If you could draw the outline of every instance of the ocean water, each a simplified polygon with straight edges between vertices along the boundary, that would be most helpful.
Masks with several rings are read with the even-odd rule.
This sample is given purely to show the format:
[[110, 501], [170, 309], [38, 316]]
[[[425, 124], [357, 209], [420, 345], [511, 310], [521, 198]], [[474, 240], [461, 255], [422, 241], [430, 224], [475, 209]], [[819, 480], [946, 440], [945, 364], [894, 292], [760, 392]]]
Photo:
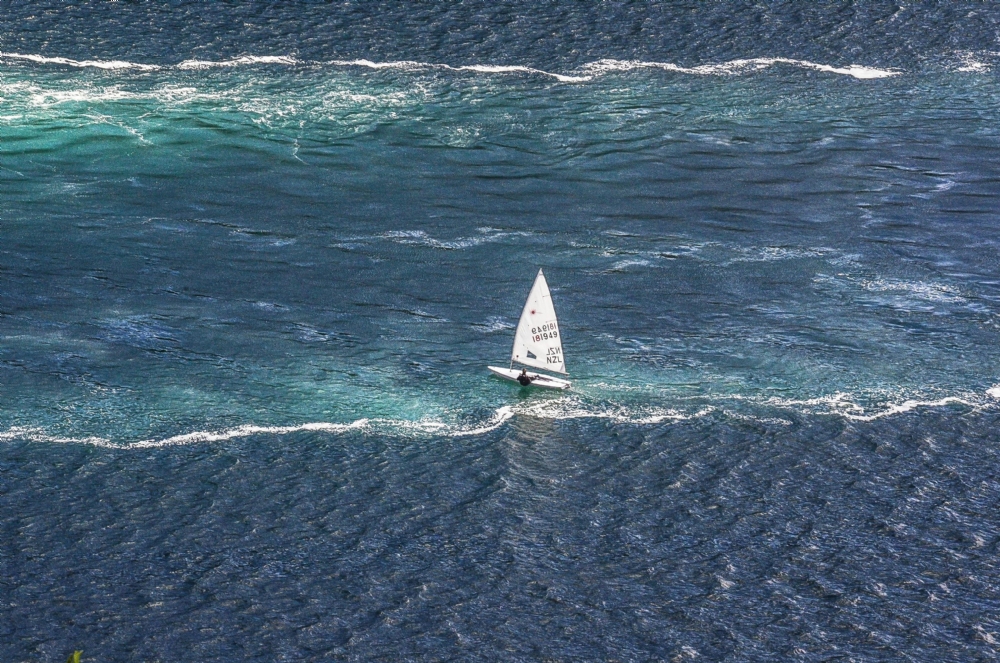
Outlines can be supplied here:
[[[1000, 657], [1000, 480], [1000, 43], [1000, 11], [987, 4], [789, 3], [223, 3], [13, 2], [0, 7], [0, 651], [3, 661], [62, 661], [75, 648], [94, 661], [904, 661], [987, 661]], [[559, 317], [572, 391], [523, 390], [488, 375], [486, 364], [506, 364], [522, 304], [538, 268], [544, 268]]]

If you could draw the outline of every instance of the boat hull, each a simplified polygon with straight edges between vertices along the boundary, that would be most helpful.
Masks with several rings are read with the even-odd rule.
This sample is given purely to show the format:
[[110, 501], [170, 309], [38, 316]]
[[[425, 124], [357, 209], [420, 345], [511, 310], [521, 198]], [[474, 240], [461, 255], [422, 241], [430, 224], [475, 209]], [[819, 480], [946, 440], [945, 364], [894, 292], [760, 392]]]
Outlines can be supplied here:
[[[529, 371], [528, 375], [535, 378], [529, 386], [561, 390], [569, 389], [571, 385], [570, 381], [557, 378], [548, 375]], [[488, 368], [494, 375], [510, 381], [517, 382], [517, 378], [520, 374], [520, 370], [493, 366], [488, 366]]]

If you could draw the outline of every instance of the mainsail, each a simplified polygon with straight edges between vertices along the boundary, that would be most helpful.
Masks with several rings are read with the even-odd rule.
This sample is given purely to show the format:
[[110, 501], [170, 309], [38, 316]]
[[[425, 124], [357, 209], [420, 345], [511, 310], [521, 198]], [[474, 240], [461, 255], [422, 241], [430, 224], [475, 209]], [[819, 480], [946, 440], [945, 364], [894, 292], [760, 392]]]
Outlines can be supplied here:
[[516, 332], [512, 352], [512, 360], [521, 364], [560, 373], [566, 373], [556, 315], [544, 274], [540, 269], [526, 301]]

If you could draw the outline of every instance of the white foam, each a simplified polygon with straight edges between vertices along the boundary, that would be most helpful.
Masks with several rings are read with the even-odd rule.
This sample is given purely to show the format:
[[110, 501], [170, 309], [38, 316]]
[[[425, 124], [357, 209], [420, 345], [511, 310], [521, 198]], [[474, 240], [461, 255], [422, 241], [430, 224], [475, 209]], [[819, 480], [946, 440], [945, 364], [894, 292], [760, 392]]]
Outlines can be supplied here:
[[485, 421], [462, 424], [451, 423], [435, 419], [409, 420], [382, 418], [362, 418], [349, 423], [313, 422], [284, 426], [248, 424], [219, 430], [194, 431], [162, 438], [153, 438], [134, 441], [121, 441], [99, 436], [84, 436], [76, 437], [51, 433], [36, 427], [15, 426], [0, 434], [0, 443], [18, 440], [57, 444], [80, 444], [120, 450], [157, 448], [216, 443], [262, 435], [281, 436], [302, 432], [350, 433], [414, 436], [463, 437], [482, 435], [496, 430], [516, 415], [556, 420], [579, 419], [604, 419], [623, 424], [650, 425], [690, 419], [708, 414], [714, 408], [706, 408], [694, 413], [683, 413], [673, 409], [650, 407], [633, 409], [624, 406], [588, 405], [576, 396], [534, 402], [513, 406], [500, 406]]
[[768, 58], [737, 59], [722, 63], [684, 67], [672, 63], [647, 61], [603, 59], [583, 66], [580, 71], [594, 75], [616, 72], [624, 72], [642, 69], [654, 69], [696, 75], [734, 75], [767, 68], [779, 64], [795, 66], [831, 73], [851, 76], [858, 79], [873, 79], [891, 77], [901, 74], [896, 70], [874, 68], [851, 64], [846, 67], [836, 67], [803, 60], [776, 57]]
[[[405, 60], [378, 62], [366, 59], [334, 60], [323, 63], [306, 61], [287, 55], [246, 55], [225, 60], [188, 59], [172, 66], [133, 62], [121, 60], [76, 60], [68, 58], [16, 53], [0, 52], [0, 58], [76, 67], [110, 70], [125, 70], [154, 71], [164, 69], [197, 70], [264, 65], [280, 65], [287, 66], [323, 64], [335, 67], [359, 67], [377, 70], [473, 72], [492, 75], [515, 74], [548, 77], [561, 82], [574, 83], [586, 82], [604, 74], [645, 69], [655, 69], [693, 75], [736, 75], [759, 70], [778, 65], [788, 65], [862, 79], [877, 79], [900, 75], [900, 71], [853, 64], [839, 67], [784, 57], [737, 59], [726, 62], [685, 67], [669, 62], [605, 59], [589, 63], [570, 73], [558, 73], [523, 65], [471, 64], [449, 64]], [[981, 71], [986, 65], [972, 61], [959, 70]]]
[[933, 312], [941, 305], [956, 305], [975, 310], [976, 304], [968, 299], [957, 286], [929, 281], [910, 280], [880, 277], [868, 278], [855, 277], [845, 273], [835, 275], [818, 274], [812, 278], [815, 283], [821, 283], [837, 288], [859, 288], [867, 292], [869, 297], [878, 304], [901, 310], [916, 312]]
[[0, 59], [9, 59], [30, 61], [41, 64], [55, 64], [83, 68], [95, 68], [109, 70], [115, 70], [132, 69], [144, 71], [152, 71], [161, 69], [159, 65], [155, 65], [116, 60], [77, 60], [61, 57], [48, 57], [40, 55], [0, 52]]
[[130, 448], [146, 448], [218, 442], [264, 434], [273, 435], [286, 435], [291, 433], [307, 431], [341, 433], [351, 430], [362, 429], [370, 422], [366, 419], [361, 419], [348, 424], [340, 424], [321, 422], [304, 424], [293, 426], [268, 426], [246, 425], [220, 431], [200, 431], [174, 436], [159, 440], [145, 440], [127, 445]]
[[357, 59], [355, 60], [334, 60], [329, 62], [328, 65], [343, 67], [364, 67], [378, 70], [383, 69], [396, 69], [413, 71], [423, 69], [432, 68], [436, 65], [414, 61], [400, 61], [376, 62], [365, 59]]
[[833, 252], [833, 250], [825, 247], [807, 248], [781, 247], [767, 246], [765, 247], [741, 247], [737, 249], [741, 255], [733, 259], [732, 262], [769, 262], [822, 257]]
[[969, 72], [980, 73], [990, 71], [990, 65], [978, 59], [983, 55], [987, 57], [996, 57], [997, 53], [988, 53], [978, 54], [970, 52], [961, 52], [957, 54], [962, 63], [956, 70], [960, 72]]
[[82, 437], [78, 438], [47, 434], [41, 428], [15, 426], [4, 432], [0, 432], [0, 442], [9, 442], [15, 440], [26, 440], [34, 442], [45, 442], [61, 444], [87, 444], [87, 445], [108, 447], [112, 446], [112, 442], [105, 438], [94, 436]]
[[508, 406], [504, 406], [497, 409], [491, 418], [482, 425], [465, 429], [460, 429], [451, 434], [452, 437], [474, 436], [484, 434], [492, 431], [498, 428], [515, 415], [512, 408]]
[[967, 299], [961, 295], [956, 287], [948, 285], [918, 281], [909, 281], [894, 279], [880, 279], [864, 280], [861, 284], [864, 289], [874, 292], [900, 293], [922, 301], [946, 303], [964, 303]]
[[220, 61], [196, 60], [186, 60], [176, 65], [176, 69], [187, 70], [192, 70], [216, 68], [228, 68], [240, 66], [250, 66], [263, 64], [294, 65], [300, 64], [300, 61], [293, 57], [287, 56], [241, 56], [241, 57]]
[[518, 65], [453, 65], [411, 61], [400, 61], [376, 62], [365, 59], [339, 60], [329, 61], [329, 65], [341, 67], [362, 67], [379, 70], [388, 69], [396, 69], [404, 71], [439, 70], [444, 70], [460, 72], [469, 71], [478, 73], [497, 74], [511, 73], [537, 75], [550, 77], [563, 82], [583, 82], [589, 80], [590, 76], [569, 75], [554, 73], [530, 67]]
[[420, 245], [443, 249], [461, 249], [470, 247], [481, 243], [486, 240], [480, 238], [460, 239], [448, 241], [438, 240], [430, 236], [424, 231], [390, 231], [385, 233], [380, 237], [402, 244]]
[[[616, 424], [645, 426], [692, 420], [720, 410], [712, 404], [687, 412], [670, 407], [644, 406], [640, 407], [588, 402], [578, 395], [560, 397], [535, 400], [513, 406], [500, 406], [485, 421], [463, 425], [433, 419], [405, 420], [382, 418], [362, 418], [348, 423], [312, 422], [285, 426], [248, 424], [220, 430], [195, 431], [157, 439], [153, 438], [134, 441], [120, 441], [98, 436], [72, 436], [50, 433], [41, 428], [16, 426], [0, 433], [0, 443], [20, 440], [40, 443], [86, 445], [120, 450], [157, 448], [216, 443], [262, 435], [281, 436], [302, 432], [351, 433], [415, 436], [462, 437], [482, 435], [494, 431], [516, 416], [555, 420], [589, 419], [610, 421]], [[907, 399], [899, 403], [889, 403], [872, 410], [852, 400], [850, 394], [838, 393], [815, 398], [798, 400], [778, 398], [759, 399], [737, 395], [726, 396], [721, 400], [741, 400], [776, 407], [810, 411], [815, 414], [836, 415], [852, 421], [868, 422], [920, 409], [960, 405], [978, 409], [986, 405], [974, 398], [950, 396], [934, 400]], [[768, 424], [788, 426], [790, 421], [772, 417], [755, 417], [722, 409], [725, 416]], [[1000, 384], [986, 391], [992, 399], [1000, 399]]]
[[616, 262], [607, 272], [621, 272], [627, 270], [632, 267], [644, 267], [650, 265], [650, 261], [639, 258], [635, 259], [627, 259]]
[[947, 397], [936, 400], [930, 401], [910, 399], [898, 404], [892, 404], [875, 413], [868, 415], [863, 415], [843, 413], [846, 418], [856, 421], [871, 421], [911, 411], [920, 408], [933, 408], [942, 407], [950, 405], [965, 405], [971, 407], [977, 406], [974, 402], [958, 397]]
[[[100, 436], [75, 436], [49, 432], [40, 427], [14, 426], [0, 433], [0, 442], [27, 441], [39, 443], [86, 445], [120, 450], [156, 448], [217, 443], [263, 435], [282, 436], [303, 432], [372, 434], [421, 438], [434, 437], [467, 437], [483, 435], [498, 429], [516, 416], [555, 420], [606, 420], [616, 424], [643, 426], [694, 420], [718, 411], [726, 417], [772, 425], [789, 426], [791, 422], [767, 412], [752, 413], [731, 410], [722, 404], [726, 401], [743, 401], [757, 408], [763, 407], [841, 417], [850, 421], [869, 422], [918, 410], [962, 405], [973, 410], [995, 410], [1000, 399], [1000, 383], [986, 390], [985, 394], [966, 393], [933, 399], [907, 398], [899, 401], [869, 397], [862, 400], [845, 391], [806, 399], [749, 396], [738, 394], [710, 396], [711, 404], [698, 397], [665, 399], [675, 401], [702, 402], [686, 409], [657, 405], [625, 405], [591, 397], [583, 393], [538, 398], [496, 408], [485, 420], [460, 422], [430, 418], [415, 420], [367, 417], [348, 422], [311, 422], [287, 425], [248, 424], [217, 430], [201, 430], [164, 437], [135, 440], [116, 440]], [[619, 392], [628, 386], [596, 383], [590, 387], [607, 387]]]
[[485, 73], [524, 73], [551, 77], [562, 82], [583, 82], [590, 79], [586, 76], [576, 76], [553, 73], [533, 68], [521, 66], [498, 66], [476, 65], [468, 65], [459, 67], [447, 67], [459, 71], [471, 71]]
[[499, 231], [487, 228], [478, 228], [480, 235], [466, 238], [457, 238], [453, 240], [439, 240], [432, 237], [422, 230], [405, 230], [389, 231], [378, 236], [379, 239], [387, 239], [396, 243], [410, 245], [418, 245], [441, 249], [457, 250], [473, 247], [485, 243], [495, 242], [511, 236], [526, 236], [531, 234], [523, 231]]
[[28, 90], [29, 94], [28, 99], [29, 105], [33, 107], [47, 107], [65, 103], [78, 103], [93, 104], [135, 99], [140, 98], [136, 94], [124, 91], [113, 86], [97, 88], [86, 87], [75, 89], [61, 90], [57, 89], [45, 90], [36, 87]]
[[974, 61], [966, 61], [962, 66], [958, 67], [958, 71], [963, 72], [984, 72], [989, 71], [990, 67], [985, 63]]
[[282, 426], [269, 426], [249, 424], [216, 431], [196, 431], [158, 439], [148, 439], [130, 442], [115, 441], [101, 436], [76, 437], [47, 433], [41, 428], [17, 426], [0, 433], [0, 443], [21, 440], [58, 444], [80, 444], [113, 449], [143, 449], [215, 443], [261, 435], [283, 436], [300, 432], [322, 432], [338, 434], [356, 431], [368, 433], [434, 435], [448, 437], [476, 436], [490, 432], [501, 426], [515, 414], [510, 406], [499, 407], [485, 422], [464, 426], [458, 426], [435, 420], [419, 420], [415, 421], [378, 418], [364, 418], [348, 423], [316, 422]]
[[515, 414], [555, 420], [582, 419], [604, 419], [623, 424], [649, 425], [662, 423], [666, 421], [682, 421], [704, 416], [715, 410], [710, 406], [691, 413], [687, 413], [671, 408], [651, 406], [637, 408], [611, 404], [593, 406], [585, 402], [578, 396], [566, 396], [559, 398], [541, 400], [520, 405], [514, 409]]
[[791, 409], [802, 409], [815, 414], [831, 414], [853, 421], [868, 422], [908, 412], [922, 408], [935, 408], [956, 405], [963, 405], [977, 410], [987, 404], [973, 394], [964, 394], [960, 396], [948, 396], [932, 400], [913, 398], [906, 399], [901, 402], [890, 401], [877, 404], [862, 405], [854, 395], [844, 392], [838, 392], [833, 394], [807, 399], [791, 399], [776, 397], [760, 399], [738, 395], [731, 395], [724, 398], [731, 400], [740, 400], [775, 407]]

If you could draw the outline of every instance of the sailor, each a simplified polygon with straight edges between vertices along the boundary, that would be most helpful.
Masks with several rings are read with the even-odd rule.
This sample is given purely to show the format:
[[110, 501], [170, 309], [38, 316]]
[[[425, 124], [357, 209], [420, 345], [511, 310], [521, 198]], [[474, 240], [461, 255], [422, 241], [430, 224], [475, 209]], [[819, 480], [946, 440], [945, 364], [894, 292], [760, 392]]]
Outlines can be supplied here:
[[523, 386], [529, 386], [536, 376], [529, 376], [526, 371], [526, 369], [522, 369], [521, 374], [517, 377], [517, 381]]

